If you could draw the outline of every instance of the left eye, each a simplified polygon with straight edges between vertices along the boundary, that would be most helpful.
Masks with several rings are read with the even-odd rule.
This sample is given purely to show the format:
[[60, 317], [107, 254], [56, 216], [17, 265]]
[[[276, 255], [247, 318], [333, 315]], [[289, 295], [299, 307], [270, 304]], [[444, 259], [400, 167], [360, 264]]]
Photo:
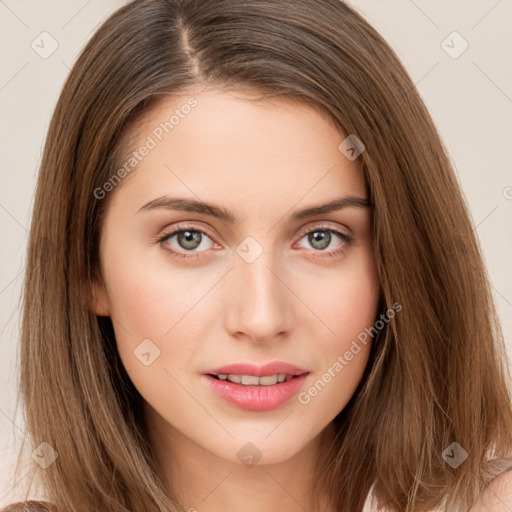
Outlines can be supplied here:
[[305, 234], [301, 239], [307, 238], [308, 243], [312, 245], [315, 250], [321, 251], [330, 252], [326, 250], [336, 238], [340, 239], [344, 242], [348, 244], [351, 240], [349, 236], [332, 229], [324, 228], [317, 228]]

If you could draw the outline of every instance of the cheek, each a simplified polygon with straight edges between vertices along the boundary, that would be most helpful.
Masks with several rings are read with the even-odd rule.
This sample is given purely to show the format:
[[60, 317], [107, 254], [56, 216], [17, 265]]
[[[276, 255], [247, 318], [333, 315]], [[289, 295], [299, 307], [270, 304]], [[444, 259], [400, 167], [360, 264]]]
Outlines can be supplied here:
[[186, 274], [177, 270], [173, 271], [166, 258], [165, 251], [154, 247], [147, 248], [139, 241], [121, 243], [123, 239], [130, 240], [130, 235], [118, 236], [116, 232], [108, 241], [105, 247], [105, 272], [110, 308], [114, 322], [118, 323], [120, 328], [139, 336], [149, 337], [153, 336], [162, 337], [185, 312], [184, 298], [194, 297], [194, 289], [190, 287], [190, 280]]
[[374, 260], [368, 252], [365, 257], [357, 258], [329, 280], [328, 287], [318, 291], [310, 298], [323, 324], [322, 331], [326, 333], [320, 337], [315, 348], [318, 356], [318, 369], [307, 384], [306, 388], [298, 397], [298, 402], [307, 408], [314, 409], [319, 421], [329, 421], [344, 408], [357, 388], [367, 364], [372, 342], [371, 330], [377, 318], [380, 289], [380, 284]]
[[[138, 348], [144, 342], [140, 349], [144, 354], [148, 352], [155, 361], [153, 369], [159, 364], [166, 351], [164, 343], [174, 333], [164, 336], [171, 331], [178, 331], [185, 322], [180, 322], [190, 308], [189, 302], [194, 300], [196, 294], [183, 274], [177, 271], [170, 273], [169, 268], [163, 269], [129, 248], [126, 244], [122, 245], [112, 237], [105, 249], [104, 271], [110, 309], [110, 315], [114, 326], [119, 354], [128, 372], [141, 370], [143, 366], [136, 356]], [[124, 252], [118, 248], [125, 248]], [[158, 353], [158, 360], [154, 357]]]
[[193, 358], [196, 347], [191, 347], [189, 342], [190, 332], [187, 313], [198, 299], [185, 292], [179, 275], [163, 277], [162, 273], [147, 267], [122, 277], [122, 273], [118, 273], [111, 281], [112, 290], [113, 314], [112, 319], [114, 326], [118, 353], [125, 369], [133, 383], [146, 401], [159, 403], [164, 407], [177, 407], [178, 409], [190, 407], [190, 400], [179, 385], [180, 379], [177, 375], [189, 366], [188, 361]]
[[377, 316], [380, 292], [380, 283], [374, 259], [368, 249], [357, 253], [338, 269], [330, 274], [328, 278], [318, 279], [314, 286], [310, 282], [309, 290], [305, 296], [309, 296], [311, 308], [322, 321], [325, 346], [330, 354], [334, 350], [341, 350], [367, 328], [373, 325]]

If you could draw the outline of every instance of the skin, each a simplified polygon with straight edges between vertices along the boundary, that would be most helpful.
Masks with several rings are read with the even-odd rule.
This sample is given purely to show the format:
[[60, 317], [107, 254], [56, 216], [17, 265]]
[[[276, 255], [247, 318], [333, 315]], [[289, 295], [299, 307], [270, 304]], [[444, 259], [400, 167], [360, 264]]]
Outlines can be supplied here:
[[[233, 362], [264, 363], [277, 360], [292, 363], [310, 372], [301, 390], [307, 390], [342, 356], [365, 328], [370, 328], [376, 320], [380, 285], [373, 251], [371, 208], [350, 207], [293, 222], [287, 218], [293, 212], [349, 194], [367, 199], [365, 182], [359, 161], [349, 161], [337, 148], [345, 137], [321, 114], [307, 105], [280, 98], [256, 102], [256, 94], [210, 89], [206, 92], [194, 90], [164, 100], [138, 121], [130, 136], [131, 151], [141, 147], [155, 128], [192, 96], [199, 102], [111, 193], [100, 244], [101, 277], [93, 288], [95, 314], [112, 317], [120, 357], [132, 381], [144, 399], [149, 436], [164, 481], [175, 490], [185, 510], [207, 512], [230, 510], [295, 512], [312, 509], [313, 468], [323, 436], [333, 432], [333, 420], [353, 395], [367, 364], [371, 341], [305, 406], [294, 397], [279, 408], [261, 413], [241, 410], [220, 399], [203, 381], [202, 374], [210, 369]], [[203, 214], [165, 209], [138, 211], [148, 202], [165, 194], [204, 201], [224, 207], [238, 218], [234, 224]], [[197, 250], [181, 246], [177, 235], [159, 244], [156, 240], [173, 228], [184, 226], [207, 231]], [[133, 352], [144, 339], [150, 339], [161, 353], [148, 367], [141, 363]], [[249, 236], [254, 238], [264, 252], [250, 264], [235, 250]], [[327, 249], [307, 235], [319, 230], [325, 235], [328, 228], [353, 236], [351, 246], [333, 233]], [[246, 467], [236, 454], [250, 441], [262, 455], [256, 466]], [[164, 249], [170, 247], [190, 257], [175, 258]], [[325, 255], [340, 249], [344, 251], [333, 257]]]

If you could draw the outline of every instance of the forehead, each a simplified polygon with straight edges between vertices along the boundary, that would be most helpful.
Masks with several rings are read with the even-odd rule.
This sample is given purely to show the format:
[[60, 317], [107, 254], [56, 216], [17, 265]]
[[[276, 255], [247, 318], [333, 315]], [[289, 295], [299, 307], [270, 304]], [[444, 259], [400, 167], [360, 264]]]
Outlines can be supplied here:
[[310, 105], [278, 96], [271, 97], [245, 92], [229, 92], [210, 89], [206, 91], [192, 90], [164, 98], [137, 119], [125, 137], [125, 163], [135, 153], [139, 153], [136, 163], [114, 192], [118, 194], [124, 188], [150, 200], [168, 193], [192, 196], [199, 199], [213, 196], [219, 202], [235, 204], [240, 201], [255, 206], [259, 203], [269, 205], [273, 201], [287, 196], [296, 202], [302, 199], [349, 194], [366, 197], [366, 185], [359, 160], [349, 161], [338, 147], [346, 136], [324, 115]]

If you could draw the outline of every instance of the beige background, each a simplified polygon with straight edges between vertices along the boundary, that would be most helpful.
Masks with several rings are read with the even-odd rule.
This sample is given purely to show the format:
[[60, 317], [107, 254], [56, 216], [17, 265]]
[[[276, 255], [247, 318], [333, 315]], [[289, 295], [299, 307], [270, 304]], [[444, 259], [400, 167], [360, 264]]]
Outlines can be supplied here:
[[[387, 0], [355, 0], [350, 1], [390, 43], [404, 63], [428, 106], [450, 153], [472, 213], [476, 231], [481, 241], [505, 333], [508, 350], [512, 356], [512, 239], [511, 235], [512, 215], [512, 69], [510, 65], [512, 49], [512, 4], [510, 0]], [[65, 78], [78, 53], [98, 25], [125, 1], [101, 0], [0, 0], [0, 142], [1, 148], [0, 219], [2, 241], [0, 248], [0, 506], [17, 499], [26, 483], [22, 477], [15, 481], [12, 470], [14, 446], [25, 436], [21, 415], [15, 416], [15, 398], [17, 377], [16, 360], [19, 332], [19, 299], [24, 272], [26, 240], [33, 202], [36, 173], [50, 116]], [[50, 56], [39, 54], [51, 51], [53, 43], [59, 45]], [[32, 464], [29, 451], [23, 459]], [[465, 45], [470, 46], [458, 56]]]

